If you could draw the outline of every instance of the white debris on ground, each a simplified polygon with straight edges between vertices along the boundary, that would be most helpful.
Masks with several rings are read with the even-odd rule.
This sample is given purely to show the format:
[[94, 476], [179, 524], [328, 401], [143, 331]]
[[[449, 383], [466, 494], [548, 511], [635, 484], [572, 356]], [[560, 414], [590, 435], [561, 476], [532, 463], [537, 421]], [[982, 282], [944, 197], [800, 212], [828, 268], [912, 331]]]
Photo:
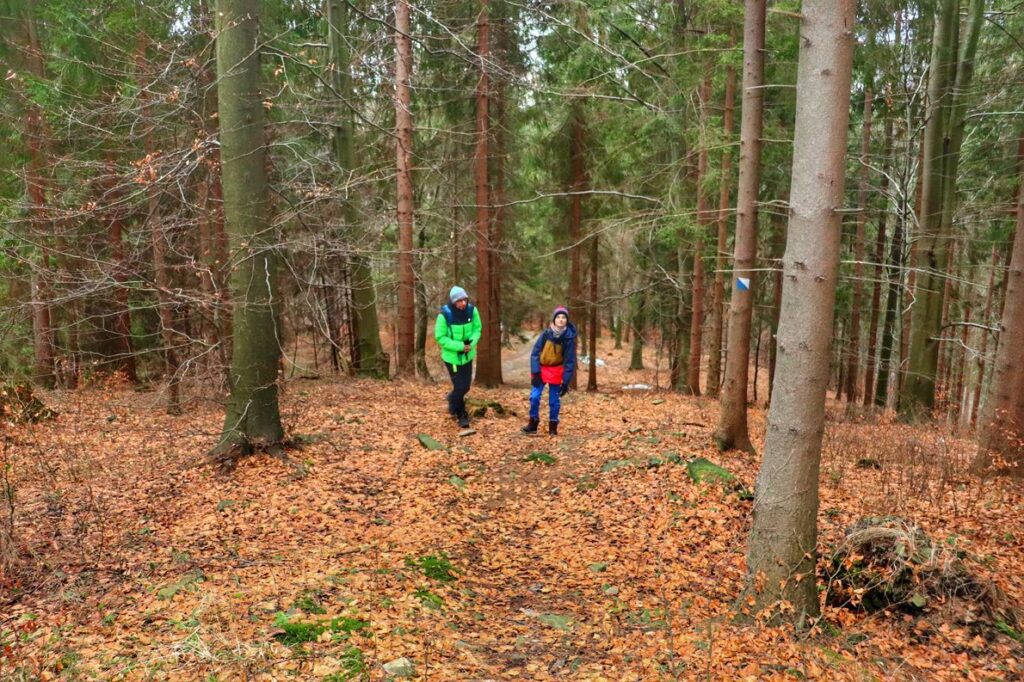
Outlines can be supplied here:
[[[583, 355], [578, 357], [579, 364], [584, 365], [589, 365], [590, 360], [588, 355]], [[605, 367], [606, 365], [605, 361], [597, 357], [596, 362], [596, 367]]]
[[636, 384], [629, 384], [622, 387], [623, 390], [652, 390], [653, 387], [649, 385], [641, 383]]

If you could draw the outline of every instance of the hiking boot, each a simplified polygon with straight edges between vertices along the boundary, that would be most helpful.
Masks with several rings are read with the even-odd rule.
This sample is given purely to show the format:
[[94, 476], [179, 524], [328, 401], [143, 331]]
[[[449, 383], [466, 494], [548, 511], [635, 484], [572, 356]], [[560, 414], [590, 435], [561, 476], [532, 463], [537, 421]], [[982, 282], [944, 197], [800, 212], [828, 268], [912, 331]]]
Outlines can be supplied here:
[[469, 416], [467, 412], [462, 412], [457, 418], [459, 427], [465, 429], [470, 427], [470, 423]]
[[549, 421], [549, 432], [548, 430], [549, 435], [557, 435], [558, 421]]
[[530, 418], [527, 425], [521, 428], [522, 433], [532, 434], [537, 432], [539, 423], [538, 419]]

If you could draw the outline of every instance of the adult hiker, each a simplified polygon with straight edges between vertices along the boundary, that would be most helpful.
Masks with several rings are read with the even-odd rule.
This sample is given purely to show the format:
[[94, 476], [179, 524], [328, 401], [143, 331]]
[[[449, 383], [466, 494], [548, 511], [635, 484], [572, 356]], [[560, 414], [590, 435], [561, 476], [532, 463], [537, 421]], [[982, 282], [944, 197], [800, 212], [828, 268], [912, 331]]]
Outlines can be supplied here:
[[441, 350], [442, 359], [451, 379], [452, 390], [448, 395], [448, 411], [457, 420], [460, 427], [466, 429], [469, 425], [469, 417], [465, 405], [465, 397], [471, 386], [473, 369], [472, 364], [482, 329], [481, 319], [478, 311], [469, 301], [468, 293], [460, 286], [454, 286], [449, 292], [449, 303], [443, 306], [435, 322], [435, 339]]
[[529, 419], [528, 424], [522, 428], [522, 432], [530, 434], [537, 432], [539, 421], [539, 409], [545, 385], [549, 386], [549, 434], [557, 436], [561, 398], [568, 392], [576, 366], [576, 328], [569, 320], [569, 311], [563, 305], [554, 309], [551, 323], [541, 334], [534, 346], [531, 355], [531, 385]]

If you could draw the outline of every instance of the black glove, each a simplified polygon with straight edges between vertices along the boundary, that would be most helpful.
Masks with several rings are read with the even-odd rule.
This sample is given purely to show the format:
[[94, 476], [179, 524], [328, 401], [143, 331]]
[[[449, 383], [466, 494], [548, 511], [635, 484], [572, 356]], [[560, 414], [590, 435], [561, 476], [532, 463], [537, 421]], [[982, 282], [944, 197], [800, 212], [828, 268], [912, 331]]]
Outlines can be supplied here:
[[544, 385], [540, 373], [531, 373], [531, 386], [535, 388], [540, 388]]
[[568, 383], [564, 383], [560, 386], [559, 393], [559, 397], [563, 397], [568, 393], [570, 389]]

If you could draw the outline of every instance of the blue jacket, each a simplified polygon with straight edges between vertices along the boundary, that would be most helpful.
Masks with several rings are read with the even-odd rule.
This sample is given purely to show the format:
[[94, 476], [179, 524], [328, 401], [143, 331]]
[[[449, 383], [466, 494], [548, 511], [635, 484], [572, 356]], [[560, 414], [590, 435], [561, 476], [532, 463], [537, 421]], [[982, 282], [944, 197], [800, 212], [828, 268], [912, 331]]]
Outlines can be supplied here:
[[549, 342], [562, 346], [562, 358], [563, 374], [562, 383], [570, 384], [576, 368], [576, 345], [577, 331], [574, 325], [569, 322], [565, 331], [560, 338], [555, 338], [550, 326], [546, 327], [533, 347], [531, 355], [531, 374], [541, 374], [540, 356], [546, 343]]

